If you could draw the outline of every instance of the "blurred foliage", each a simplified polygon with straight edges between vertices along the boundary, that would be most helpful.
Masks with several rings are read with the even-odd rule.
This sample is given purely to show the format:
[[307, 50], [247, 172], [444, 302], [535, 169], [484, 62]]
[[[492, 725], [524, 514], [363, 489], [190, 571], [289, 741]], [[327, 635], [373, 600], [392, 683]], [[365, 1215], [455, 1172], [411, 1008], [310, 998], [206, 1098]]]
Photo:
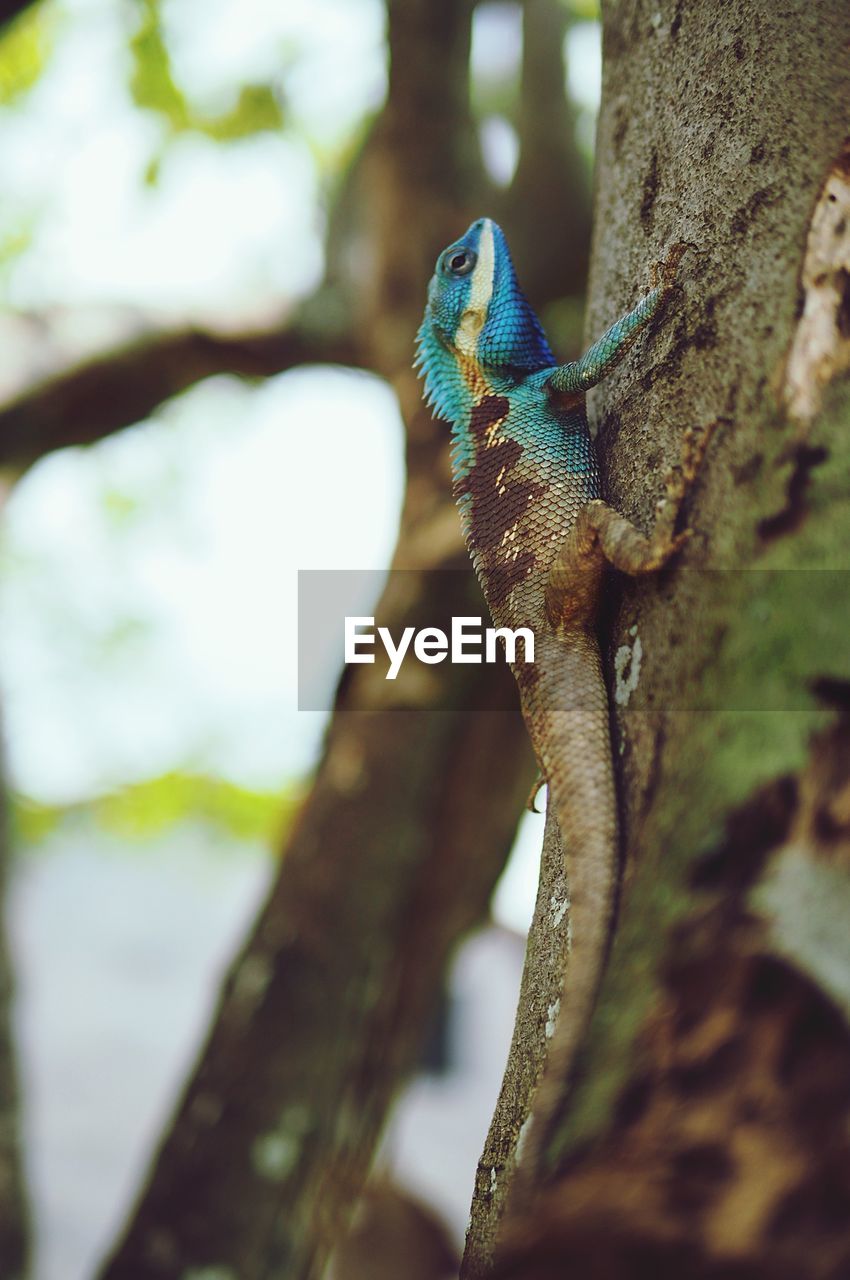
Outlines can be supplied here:
[[542, 314], [545, 329], [553, 349], [559, 352], [564, 359], [578, 359], [583, 350], [584, 303], [583, 296], [567, 295], [547, 304]]
[[251, 840], [271, 844], [292, 817], [297, 800], [296, 790], [264, 792], [249, 790], [222, 778], [181, 772], [173, 772], [121, 788], [117, 791], [68, 805], [46, 805], [19, 794], [13, 794], [10, 807], [15, 846], [20, 847], [37, 845], [70, 818], [88, 819], [97, 827], [124, 840], [147, 840], [166, 833], [180, 822], [200, 822], [232, 840]]
[[[266, 131], [273, 131], [282, 127], [283, 117], [279, 101], [272, 86], [267, 84], [250, 84], [241, 87], [235, 105], [223, 114], [211, 116], [197, 110], [191, 105], [174, 79], [170, 57], [163, 30], [160, 0], [138, 0], [141, 16], [140, 24], [130, 42], [132, 65], [130, 88], [136, 106], [157, 114], [165, 120], [172, 135], [193, 130], [221, 142], [233, 141]], [[148, 176], [155, 177], [153, 168]]]
[[102, 509], [105, 517], [116, 530], [128, 525], [132, 525], [143, 511], [143, 499], [135, 495], [131, 495], [116, 487], [110, 487], [102, 494]]
[[601, 16], [599, 0], [561, 0], [564, 6], [570, 16], [576, 20], [583, 21], [599, 21]]
[[35, 217], [31, 215], [26, 217], [18, 217], [0, 229], [0, 283], [5, 284], [5, 278], [9, 269], [20, 255], [28, 249], [33, 241], [35, 232]]
[[36, 83], [46, 65], [54, 46], [57, 23], [56, 8], [50, 3], [33, 4], [0, 30], [0, 106], [11, 106]]

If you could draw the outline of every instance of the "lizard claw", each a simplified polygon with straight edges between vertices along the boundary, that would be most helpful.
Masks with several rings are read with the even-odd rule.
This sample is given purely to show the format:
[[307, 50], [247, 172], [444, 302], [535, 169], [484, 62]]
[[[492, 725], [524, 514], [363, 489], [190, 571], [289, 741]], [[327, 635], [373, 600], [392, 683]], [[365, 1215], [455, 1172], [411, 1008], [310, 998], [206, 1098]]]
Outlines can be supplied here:
[[676, 535], [673, 531], [680, 510], [687, 494], [697, 477], [716, 424], [712, 423], [702, 428], [689, 427], [683, 434], [680, 461], [671, 467], [666, 476], [663, 495], [656, 505], [656, 537], [662, 550], [659, 563], [663, 563], [682, 548], [693, 535], [693, 529], [687, 528]]
[[682, 437], [680, 461], [671, 467], [665, 480], [665, 497], [660, 500], [659, 511], [669, 503], [675, 508], [679, 506], [688, 490], [697, 478], [709, 444], [717, 423], [712, 423], [703, 428], [688, 427]]
[[676, 242], [671, 246], [664, 261], [653, 264], [650, 270], [650, 285], [652, 289], [661, 288], [667, 293], [671, 291], [675, 283], [679, 263], [687, 249], [693, 247], [689, 242]]
[[707, 449], [716, 428], [717, 422], [711, 422], [707, 426], [700, 428], [689, 427], [685, 432], [682, 439], [682, 450], [681, 467], [684, 478], [687, 484], [692, 483], [697, 477]]

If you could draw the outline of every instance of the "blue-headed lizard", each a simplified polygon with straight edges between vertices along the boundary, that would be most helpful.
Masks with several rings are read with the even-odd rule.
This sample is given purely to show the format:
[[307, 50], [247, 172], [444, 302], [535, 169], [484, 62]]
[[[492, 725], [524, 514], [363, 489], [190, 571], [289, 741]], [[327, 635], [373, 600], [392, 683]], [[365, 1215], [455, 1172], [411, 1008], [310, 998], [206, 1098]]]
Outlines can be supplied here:
[[592, 1012], [606, 958], [616, 898], [619, 859], [616, 797], [607, 696], [596, 632], [597, 606], [606, 562], [629, 574], [649, 573], [664, 564], [689, 535], [674, 530], [681, 503], [697, 471], [709, 435], [687, 434], [681, 464], [671, 469], [649, 538], [602, 500], [599, 470], [585, 412], [585, 393], [613, 369], [669, 296], [685, 244], [674, 245], [662, 267], [654, 268], [651, 291], [576, 362], [557, 365], [538, 320], [519, 287], [505, 236], [490, 218], [480, 218], [439, 256], [418, 338], [417, 363], [430, 407], [451, 425], [453, 485], [469, 550], [496, 626], [532, 629], [535, 639], [534, 664], [514, 663], [523, 712], [561, 834], [570, 885], [571, 950], [558, 1023], [522, 1164], [528, 1169], [537, 1164]]

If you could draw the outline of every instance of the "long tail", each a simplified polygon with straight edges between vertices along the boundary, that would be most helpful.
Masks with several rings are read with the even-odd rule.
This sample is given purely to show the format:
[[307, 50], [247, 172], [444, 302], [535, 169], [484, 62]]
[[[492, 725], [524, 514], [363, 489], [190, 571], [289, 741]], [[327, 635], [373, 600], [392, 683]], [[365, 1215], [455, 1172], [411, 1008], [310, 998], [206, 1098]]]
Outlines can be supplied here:
[[597, 640], [588, 630], [566, 636], [538, 636], [534, 668], [536, 676], [523, 690], [523, 708], [549, 791], [549, 807], [554, 805], [566, 858], [570, 898], [570, 951], [559, 1014], [543, 1076], [533, 1104], [531, 1124], [520, 1157], [520, 1185], [527, 1185], [545, 1173], [547, 1145], [562, 1106], [595, 1003], [607, 956], [616, 899], [619, 860], [616, 795], [611, 747], [608, 704]]
[[564, 857], [554, 805], [550, 805], [547, 815], [536, 904], [529, 934], [515, 1022], [502, 1084], [476, 1174], [476, 1185], [459, 1280], [482, 1280], [491, 1275], [502, 1217], [512, 1197], [517, 1170], [518, 1151], [523, 1142], [532, 1102], [546, 1061], [553, 1019], [559, 1005], [568, 949], [568, 895]]

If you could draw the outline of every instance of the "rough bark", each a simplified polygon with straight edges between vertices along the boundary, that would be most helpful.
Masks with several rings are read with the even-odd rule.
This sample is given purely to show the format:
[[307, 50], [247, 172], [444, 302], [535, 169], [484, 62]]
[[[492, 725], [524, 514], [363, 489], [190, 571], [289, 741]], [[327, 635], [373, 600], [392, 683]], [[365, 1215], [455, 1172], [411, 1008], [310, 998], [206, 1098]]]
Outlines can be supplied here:
[[606, 621], [622, 770], [624, 877], [618, 931], [581, 1065], [531, 1211], [509, 1220], [496, 1276], [537, 1280], [574, 1273], [607, 1280], [645, 1275], [833, 1280], [850, 1272], [850, 931], [850, 664], [846, 591], [850, 406], [848, 331], [850, 73], [844, 5], [835, 0], [777, 6], [765, 0], [706, 6], [626, 0], [605, 8], [603, 100], [598, 135], [595, 230], [588, 331], [595, 336], [640, 293], [650, 264], [675, 239], [697, 244], [677, 311], [591, 399], [610, 493], [615, 503], [647, 528], [666, 460], [676, 457], [684, 428], [717, 424], [705, 472], [688, 510], [694, 535], [679, 562], [650, 583], [612, 582]]

